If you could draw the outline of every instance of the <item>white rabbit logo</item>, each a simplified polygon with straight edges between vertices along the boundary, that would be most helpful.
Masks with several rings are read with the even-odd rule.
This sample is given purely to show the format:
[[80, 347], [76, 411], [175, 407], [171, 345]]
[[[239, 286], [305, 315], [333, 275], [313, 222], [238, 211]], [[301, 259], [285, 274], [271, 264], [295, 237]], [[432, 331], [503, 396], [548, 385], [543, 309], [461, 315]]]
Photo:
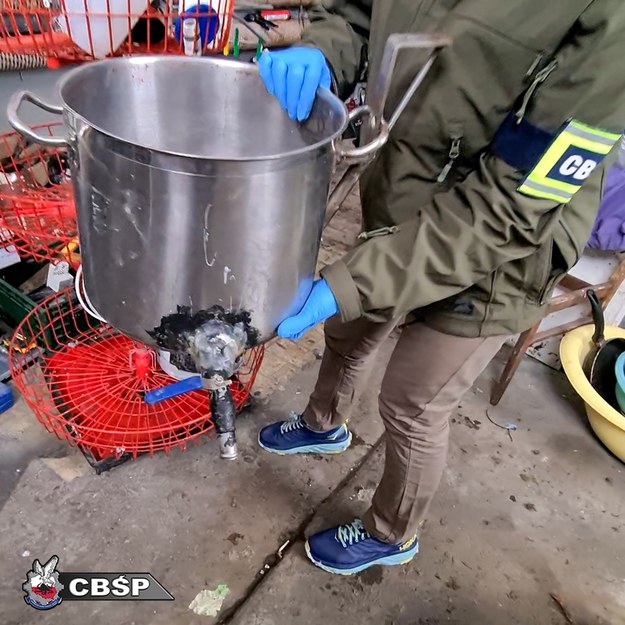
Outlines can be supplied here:
[[63, 587], [59, 580], [59, 574], [55, 569], [59, 560], [58, 556], [53, 555], [43, 567], [37, 558], [34, 560], [32, 570], [27, 573], [27, 579], [21, 587], [26, 593], [24, 599], [28, 604], [37, 609], [49, 609], [54, 607], [62, 601], [62, 597], [59, 594]]

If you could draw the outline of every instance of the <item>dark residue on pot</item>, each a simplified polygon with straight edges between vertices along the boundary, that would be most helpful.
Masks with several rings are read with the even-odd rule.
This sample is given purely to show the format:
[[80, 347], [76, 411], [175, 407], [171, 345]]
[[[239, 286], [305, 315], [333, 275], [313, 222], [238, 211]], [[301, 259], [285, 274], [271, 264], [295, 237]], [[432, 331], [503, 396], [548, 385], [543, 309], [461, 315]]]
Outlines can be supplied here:
[[216, 306], [193, 313], [189, 306], [178, 306], [177, 312], [163, 317], [159, 326], [148, 332], [160, 348], [170, 351], [170, 363], [182, 370], [200, 374], [207, 378], [218, 376], [229, 379], [237, 369], [245, 349], [258, 345], [259, 333], [251, 324], [251, 314], [246, 311], [226, 311], [222, 306]]

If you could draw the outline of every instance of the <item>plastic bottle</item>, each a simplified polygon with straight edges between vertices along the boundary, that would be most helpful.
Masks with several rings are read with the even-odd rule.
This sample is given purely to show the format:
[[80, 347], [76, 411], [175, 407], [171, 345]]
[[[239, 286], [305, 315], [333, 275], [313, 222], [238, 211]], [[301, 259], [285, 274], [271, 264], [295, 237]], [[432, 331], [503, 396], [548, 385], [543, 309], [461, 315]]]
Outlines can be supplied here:
[[[185, 54], [190, 55], [190, 44], [185, 41], [187, 38], [184, 33], [184, 25], [189, 19], [195, 22], [194, 27], [195, 37], [197, 41], [197, 47], [192, 54], [201, 54], [204, 49], [218, 37], [220, 26], [220, 18], [218, 14], [212, 7], [210, 2], [194, 0], [188, 0], [185, 4], [181, 3], [179, 15], [174, 22], [175, 34], [175, 38], [183, 43]], [[191, 28], [189, 24], [189, 33]]]
[[200, 48], [199, 38], [197, 32], [197, 21], [191, 17], [183, 20], [183, 42], [185, 55], [191, 56], [199, 54]]

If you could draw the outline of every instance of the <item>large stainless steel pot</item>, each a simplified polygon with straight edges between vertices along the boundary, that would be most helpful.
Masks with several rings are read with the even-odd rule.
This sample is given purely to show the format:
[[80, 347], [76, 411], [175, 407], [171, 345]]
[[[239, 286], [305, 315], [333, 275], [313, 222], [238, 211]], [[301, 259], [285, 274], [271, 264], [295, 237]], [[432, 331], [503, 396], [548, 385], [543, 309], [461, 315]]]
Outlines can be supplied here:
[[[193, 313], [219, 305], [236, 314], [246, 314], [259, 342], [272, 338], [280, 321], [301, 309], [312, 285], [332, 171], [337, 158], [367, 159], [385, 142], [389, 128], [381, 114], [398, 48], [406, 46], [437, 48], [446, 43], [442, 38], [401, 35], [390, 41], [378, 86], [371, 87], [377, 110], [362, 106], [349, 116], [342, 102], [330, 92], [321, 89], [309, 120], [302, 125], [290, 120], [275, 98], [267, 94], [254, 65], [213, 58], [181, 57], [120, 58], [84, 65], [73, 70], [60, 82], [61, 107], [52, 106], [23, 91], [14, 95], [8, 108], [9, 123], [22, 134], [43, 145], [69, 145], [86, 293], [97, 313], [115, 327], [147, 344], [154, 343], [150, 331], [183, 306]], [[19, 120], [18, 109], [24, 99], [64, 117], [67, 137], [40, 137]], [[350, 118], [368, 117], [369, 142], [349, 152], [341, 151], [337, 142]], [[354, 168], [334, 194], [340, 202], [357, 177]], [[401, 110], [430, 66], [426, 66], [412, 84]]]

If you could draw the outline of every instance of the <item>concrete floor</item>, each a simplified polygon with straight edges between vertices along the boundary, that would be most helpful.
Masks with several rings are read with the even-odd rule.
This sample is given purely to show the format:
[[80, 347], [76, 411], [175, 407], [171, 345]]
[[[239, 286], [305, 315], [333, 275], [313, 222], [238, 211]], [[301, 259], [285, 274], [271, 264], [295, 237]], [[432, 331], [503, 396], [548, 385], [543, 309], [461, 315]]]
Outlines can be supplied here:
[[[344, 455], [325, 457], [277, 457], [259, 450], [255, 440], [259, 426], [302, 406], [315, 378], [317, 363], [307, 365], [239, 421], [241, 459], [233, 464], [219, 460], [214, 440], [184, 452], [141, 459], [96, 477], [81, 456], [46, 434], [22, 403], [0, 420], [0, 463], [3, 487], [0, 516], [0, 602], [3, 625], [34, 623], [161, 625], [231, 623], [238, 625], [276, 625], [313, 622], [398, 625], [471, 624], [625, 624], [625, 499], [622, 493], [623, 465], [608, 454], [588, 431], [579, 402], [562, 376], [527, 358], [500, 406], [488, 412], [496, 422], [518, 424], [511, 437], [486, 419], [487, 390], [501, 363], [493, 363], [453, 416], [449, 468], [422, 535], [422, 552], [409, 566], [391, 569], [376, 568], [350, 578], [331, 576], [310, 566], [303, 553], [302, 537], [328, 524], [348, 520], [366, 507], [382, 467], [381, 427], [376, 412], [377, 371], [359, 403], [354, 421], [355, 443]], [[34, 556], [47, 559], [53, 552], [61, 556], [60, 570], [149, 571], [176, 597], [172, 603], [66, 603], [48, 613], [35, 613], [21, 600], [20, 584]], [[226, 583], [231, 590], [217, 618], [196, 615], [187, 608], [198, 591], [215, 588]], [[569, 622], [549, 595], [556, 594], [569, 611]], [[289, 539], [280, 560], [275, 553]]]
[[[589, 432], [576, 400], [562, 377], [529, 360], [524, 363], [502, 407], [488, 411], [498, 423], [516, 422], [518, 428], [509, 440], [507, 433], [491, 424], [485, 416], [487, 389], [496, 370], [494, 366], [483, 376], [452, 419], [452, 446], [444, 482], [422, 533], [422, 553], [407, 567], [375, 568], [353, 577], [330, 576], [308, 564], [299, 541], [264, 584], [248, 599], [232, 621], [238, 625], [264, 625], [315, 621], [329, 623], [372, 623], [388, 625], [489, 624], [625, 624], [625, 551], [623, 544], [625, 509], [622, 493], [623, 465], [608, 455]], [[383, 450], [376, 447], [347, 483], [320, 506], [305, 535], [363, 512], [382, 472]], [[364, 401], [362, 419], [376, 419], [372, 396]], [[568, 621], [551, 597], [552, 593], [560, 599], [570, 615]]]

